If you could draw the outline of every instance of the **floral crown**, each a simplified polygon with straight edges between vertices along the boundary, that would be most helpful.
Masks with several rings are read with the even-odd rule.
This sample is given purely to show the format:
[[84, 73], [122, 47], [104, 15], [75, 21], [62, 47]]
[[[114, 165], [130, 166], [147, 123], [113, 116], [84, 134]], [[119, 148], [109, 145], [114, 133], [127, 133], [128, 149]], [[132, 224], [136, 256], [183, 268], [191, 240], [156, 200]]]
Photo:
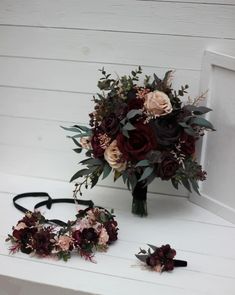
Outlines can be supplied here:
[[[29, 211], [15, 202], [16, 200], [23, 197], [35, 196], [35, 193], [17, 195], [14, 199], [14, 206], [25, 213], [25, 216], [17, 222], [16, 226], [12, 227], [12, 232], [6, 240], [11, 242], [10, 252], [13, 253], [20, 251], [27, 254], [36, 255], [40, 257], [49, 257], [47, 256], [57, 257], [66, 261], [71, 257], [72, 252], [77, 252], [81, 257], [93, 261], [94, 252], [95, 250], [106, 251], [111, 243], [117, 240], [118, 230], [117, 223], [114, 218], [114, 216], [107, 210], [101, 207], [95, 207], [91, 206], [83, 210], [79, 210], [74, 221], [69, 221], [66, 223], [60, 220], [55, 219], [51, 220], [47, 220], [40, 212], [36, 210], [33, 212]], [[74, 203], [74, 199], [51, 199], [47, 193], [36, 193], [36, 196], [48, 196], [48, 201], [41, 202], [34, 206], [37, 208], [43, 205], [50, 207], [52, 203], [56, 203], [65, 202]], [[81, 204], [91, 204], [90, 201], [82, 201]]]

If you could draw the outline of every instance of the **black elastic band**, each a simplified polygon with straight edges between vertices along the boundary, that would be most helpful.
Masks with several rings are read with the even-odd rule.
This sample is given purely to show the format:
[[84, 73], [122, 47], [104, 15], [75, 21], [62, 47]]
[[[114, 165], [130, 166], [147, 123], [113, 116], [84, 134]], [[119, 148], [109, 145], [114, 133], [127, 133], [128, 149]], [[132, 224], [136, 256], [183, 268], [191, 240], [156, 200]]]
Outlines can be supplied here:
[[29, 197], [47, 197], [48, 199], [46, 202], [45, 200], [47, 208], [50, 209], [52, 204], [52, 199], [49, 195], [48, 193], [42, 192], [31, 192], [27, 193], [24, 193], [16, 195], [13, 199], [13, 203], [15, 207], [16, 208], [22, 212], [24, 213], [29, 212], [31, 211], [22, 206], [16, 203], [17, 200], [22, 198]]
[[174, 262], [174, 266], [177, 267], [186, 267], [187, 265], [187, 261], [174, 259], [173, 262]]
[[[88, 208], [92, 208], [95, 204], [90, 200], [75, 200], [71, 198], [64, 198], [52, 199], [48, 193], [42, 192], [32, 192], [30, 193], [25, 193], [17, 195], [13, 198], [13, 203], [15, 207], [19, 210], [24, 213], [31, 212], [31, 211], [20, 205], [16, 203], [17, 200], [22, 198], [29, 197], [47, 197], [48, 199], [44, 201], [42, 201], [38, 203], [34, 206], [34, 210], [42, 206], [46, 206], [49, 210], [50, 208], [51, 210], [52, 204], [59, 203], [65, 203], [78, 204], [88, 206]], [[48, 223], [52, 223], [56, 224], [60, 226], [66, 226], [67, 224], [66, 222], [56, 219], [46, 219], [45, 222]]]

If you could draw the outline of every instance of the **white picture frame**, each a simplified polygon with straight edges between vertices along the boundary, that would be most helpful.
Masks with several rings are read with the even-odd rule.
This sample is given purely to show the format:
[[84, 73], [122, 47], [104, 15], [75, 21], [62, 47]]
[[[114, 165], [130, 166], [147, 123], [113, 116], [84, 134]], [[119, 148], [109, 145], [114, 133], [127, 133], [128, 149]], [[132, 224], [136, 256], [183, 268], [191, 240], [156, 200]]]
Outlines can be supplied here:
[[[219, 98], [215, 95], [213, 95], [213, 88], [218, 89], [218, 84], [215, 76], [222, 70], [231, 79], [235, 76], [235, 56], [230, 56], [216, 52], [210, 51], [205, 51], [203, 59], [201, 74], [200, 91], [201, 93], [208, 89], [207, 97], [204, 104], [209, 107], [214, 106], [212, 107], [213, 111], [206, 115], [206, 118], [213, 122], [210, 118], [212, 113], [214, 118], [222, 116], [222, 120], [216, 124], [215, 129], [219, 129], [212, 135], [207, 133], [203, 138], [199, 147], [198, 160], [204, 168], [209, 167], [209, 171], [206, 169], [208, 173], [208, 178], [213, 177], [213, 181], [208, 181], [214, 185], [207, 184], [207, 180], [199, 184], [200, 195], [194, 192], [190, 193], [189, 197], [190, 201], [199, 205], [233, 223], [235, 223], [235, 185], [232, 191], [232, 187], [235, 180], [235, 165], [234, 168], [234, 172], [231, 168], [231, 163], [229, 163], [230, 168], [225, 167], [228, 162], [218, 166], [217, 163], [218, 157], [213, 157], [210, 155], [211, 147], [213, 148], [213, 155], [221, 153], [225, 155], [226, 159], [226, 149], [232, 148], [228, 145], [232, 144], [235, 152], [235, 140], [231, 138], [228, 139], [229, 142], [224, 142], [224, 148], [214, 152], [216, 146], [209, 145], [211, 138], [221, 137], [221, 141], [224, 141], [224, 136], [222, 132], [226, 120], [227, 119], [220, 114], [222, 112], [220, 108], [215, 108], [215, 106], [221, 104], [221, 102], [216, 102], [212, 100]], [[224, 104], [226, 104], [226, 98], [230, 100], [227, 107], [227, 114], [231, 113], [232, 121], [228, 128], [230, 128], [229, 133], [232, 134], [234, 130], [234, 138], [235, 136], [235, 114], [235, 97], [235, 93], [231, 88], [231, 95], [229, 89], [225, 89], [224, 93], [228, 92], [231, 97], [227, 98], [227, 94], [222, 97], [220, 96], [221, 100], [224, 99]], [[220, 175], [224, 172], [225, 180], [231, 182], [227, 189], [226, 184]], [[233, 108], [229, 110], [229, 104], [231, 100], [232, 95], [234, 95], [234, 99], [232, 103]], [[231, 161], [235, 164], [235, 156], [231, 154]], [[217, 196], [215, 192], [216, 190], [216, 186], [219, 192]], [[228, 175], [231, 175], [231, 179], [228, 180]], [[223, 87], [220, 87], [221, 91], [223, 93]], [[209, 165], [207, 162], [209, 157], [210, 159]], [[226, 83], [226, 75], [225, 76], [224, 80]], [[231, 81], [229, 85], [233, 85]], [[213, 171], [212, 175], [209, 174]]]

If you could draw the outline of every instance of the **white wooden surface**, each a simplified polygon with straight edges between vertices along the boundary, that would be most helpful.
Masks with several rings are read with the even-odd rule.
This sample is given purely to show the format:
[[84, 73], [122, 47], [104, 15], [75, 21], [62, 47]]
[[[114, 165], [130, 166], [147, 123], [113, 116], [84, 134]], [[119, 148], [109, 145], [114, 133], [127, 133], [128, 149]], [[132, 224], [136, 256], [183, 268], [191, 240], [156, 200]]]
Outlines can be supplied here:
[[[21, 295], [39, 294], [40, 289], [51, 294], [67, 295], [82, 294], [141, 294], [145, 292], [149, 294], [176, 295], [206, 294], [221, 295], [231, 295], [235, 293], [235, 269], [234, 264], [235, 226], [183, 198], [163, 197], [157, 197], [152, 194], [148, 195], [149, 213], [148, 218], [140, 218], [130, 215], [130, 195], [123, 190], [113, 189], [104, 189], [97, 187], [91, 192], [86, 194], [84, 198], [92, 198], [96, 204], [110, 208], [114, 208], [119, 225], [119, 240], [109, 248], [108, 252], [96, 254], [96, 265], [75, 256], [66, 263], [49, 259], [36, 259], [20, 253], [13, 256], [8, 254], [8, 244], [4, 242], [4, 238], [22, 214], [13, 207], [11, 199], [17, 192], [42, 190], [47, 191], [54, 197], [71, 197], [71, 185], [61, 182], [1, 174], [1, 184], [0, 188], [1, 206], [5, 213], [0, 215], [0, 221], [2, 225], [0, 229], [0, 265], [5, 267], [0, 268], [0, 295], [13, 294]], [[144, 247], [146, 243], [152, 243], [158, 245], [169, 243], [177, 250], [177, 258], [188, 260], [188, 268], [177, 268], [171, 273], [160, 274], [143, 269], [134, 255], [140, 247]], [[51, 211], [41, 208], [48, 218], [71, 219], [76, 212], [74, 205], [64, 204], [66, 205], [56, 205]], [[21, 200], [21, 204], [31, 209], [36, 200]]]
[[[108, 71], [123, 74], [140, 64], [146, 73], [157, 72], [160, 76], [169, 68], [176, 69], [174, 87], [187, 83], [190, 85], [190, 93], [192, 97], [198, 94], [202, 56], [205, 49], [216, 50], [232, 55], [235, 50], [235, 4], [234, 0], [178, 1], [140, 1], [130, 0], [126, 1], [108, 0], [97, 1], [59, 0], [43, 1], [29, 0], [0, 0], [0, 146], [1, 171], [21, 175], [26, 175], [67, 181], [77, 169], [76, 163], [81, 159], [71, 152], [72, 145], [65, 137], [65, 132], [58, 127], [62, 125], [69, 125], [73, 123], [88, 123], [88, 112], [92, 109], [91, 97], [97, 91], [96, 84], [99, 76], [98, 69], [105, 65]], [[176, 191], [167, 182], [156, 182], [149, 189], [154, 192], [186, 197], [188, 193], [182, 189]], [[100, 185], [124, 187], [121, 183], [114, 184], [110, 179]]]

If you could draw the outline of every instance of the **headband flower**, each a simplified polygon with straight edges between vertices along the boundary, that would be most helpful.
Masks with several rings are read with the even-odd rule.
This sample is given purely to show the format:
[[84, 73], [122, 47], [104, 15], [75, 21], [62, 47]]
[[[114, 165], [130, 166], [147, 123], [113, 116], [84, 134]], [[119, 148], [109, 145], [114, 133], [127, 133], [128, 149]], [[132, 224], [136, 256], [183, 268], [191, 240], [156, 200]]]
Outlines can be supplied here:
[[30, 212], [26, 212], [25, 216], [14, 226], [11, 233], [6, 240], [11, 242], [10, 253], [15, 253], [19, 251], [28, 254], [35, 255], [41, 257], [56, 257], [65, 261], [67, 261], [71, 256], [72, 252], [77, 252], [82, 257], [91, 261], [93, 261], [94, 253], [95, 250], [106, 251], [111, 243], [117, 240], [118, 230], [117, 223], [114, 219], [114, 216], [105, 209], [96, 207], [92, 208], [88, 208], [84, 210], [80, 210], [76, 216], [77, 217], [75, 221], [69, 221], [65, 226], [61, 227], [51, 225], [47, 225], [47, 222], [44, 216], [38, 211]]

